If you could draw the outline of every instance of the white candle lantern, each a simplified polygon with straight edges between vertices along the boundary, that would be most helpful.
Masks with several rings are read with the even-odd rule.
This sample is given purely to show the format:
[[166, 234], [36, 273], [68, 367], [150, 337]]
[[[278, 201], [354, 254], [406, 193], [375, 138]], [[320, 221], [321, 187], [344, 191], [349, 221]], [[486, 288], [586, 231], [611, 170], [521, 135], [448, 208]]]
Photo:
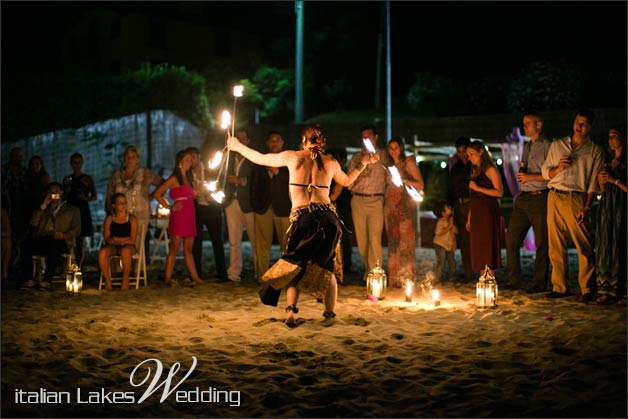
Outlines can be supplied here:
[[441, 301], [440, 300], [440, 295], [439, 291], [434, 289], [431, 293], [432, 295], [432, 299], [434, 302], [434, 306], [436, 307], [440, 306]]
[[480, 276], [476, 286], [476, 305], [480, 308], [493, 308], [497, 307], [498, 286], [494, 276], [488, 266], [486, 264], [483, 274]]
[[68, 270], [66, 274], [66, 290], [67, 294], [72, 295], [80, 295], [83, 286], [82, 275], [80, 267], [75, 264], [71, 264], [73, 265]]
[[377, 261], [376, 265], [369, 273], [366, 280], [367, 292], [368, 297], [376, 301], [382, 299], [384, 299], [386, 291], [387, 285], [387, 278], [385, 272], [379, 265], [379, 261]]

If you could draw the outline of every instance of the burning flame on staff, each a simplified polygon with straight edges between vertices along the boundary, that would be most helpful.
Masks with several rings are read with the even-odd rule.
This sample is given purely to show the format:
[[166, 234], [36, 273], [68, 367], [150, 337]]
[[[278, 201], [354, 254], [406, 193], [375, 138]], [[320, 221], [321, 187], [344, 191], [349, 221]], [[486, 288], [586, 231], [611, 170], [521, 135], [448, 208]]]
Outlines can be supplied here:
[[364, 144], [365, 147], [371, 155], [375, 155], [376, 154], [376, 150], [374, 146], [369, 138], [364, 137], [362, 140]]
[[223, 152], [221, 151], [217, 151], [214, 156], [208, 163], [208, 164], [209, 169], [214, 169], [220, 166], [223, 156]]
[[232, 120], [231, 119], [231, 115], [228, 110], [224, 110], [222, 114], [221, 121], [221, 128], [224, 129], [228, 129], [231, 125]]
[[418, 191], [412, 186], [404, 183], [398, 170], [396, 166], [391, 166], [387, 168], [391, 176], [393, 184], [399, 187], [403, 185], [410, 196], [415, 202], [423, 202], [423, 197], [419, 191]]

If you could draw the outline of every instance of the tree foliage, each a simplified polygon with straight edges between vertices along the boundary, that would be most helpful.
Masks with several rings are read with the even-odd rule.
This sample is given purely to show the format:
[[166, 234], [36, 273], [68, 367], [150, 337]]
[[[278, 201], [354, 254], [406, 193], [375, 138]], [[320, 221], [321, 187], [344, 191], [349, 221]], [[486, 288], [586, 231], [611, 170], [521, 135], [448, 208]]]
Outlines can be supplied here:
[[527, 109], [535, 109], [539, 111], [578, 107], [583, 90], [583, 77], [580, 71], [572, 65], [563, 61], [558, 62], [538, 61], [529, 64], [520, 70], [512, 79], [508, 88], [507, 99], [508, 109], [513, 112], [521, 112]]
[[418, 72], [415, 81], [409, 89], [407, 96], [408, 103], [412, 110], [423, 116], [439, 116], [456, 113], [459, 107], [459, 86], [455, 81], [445, 76], [436, 75], [429, 72]]
[[165, 64], [153, 66], [146, 64], [139, 69], [119, 76], [101, 75], [94, 75], [82, 73], [59, 75], [51, 81], [46, 79], [49, 75], [34, 76], [25, 86], [12, 86], [9, 93], [11, 105], [3, 108], [2, 128], [3, 141], [11, 141], [45, 132], [67, 128], [75, 128], [99, 121], [157, 109], [168, 109], [203, 129], [207, 129], [216, 125], [209, 111], [204, 78], [196, 72]]
[[294, 86], [294, 69], [291, 68], [283, 69], [273, 67], [261, 66], [255, 73], [251, 79], [244, 79], [240, 81], [245, 86], [245, 93], [250, 103], [258, 109], [260, 118], [267, 121], [271, 121], [286, 115], [293, 110], [293, 104], [291, 100], [291, 96]]

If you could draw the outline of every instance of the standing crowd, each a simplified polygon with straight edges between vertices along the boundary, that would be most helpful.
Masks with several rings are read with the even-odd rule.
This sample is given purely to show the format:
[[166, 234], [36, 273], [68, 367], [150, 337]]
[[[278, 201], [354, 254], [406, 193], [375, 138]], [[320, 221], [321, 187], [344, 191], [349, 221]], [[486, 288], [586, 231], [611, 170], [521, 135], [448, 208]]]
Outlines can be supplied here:
[[[211, 238], [217, 280], [238, 282], [243, 278], [242, 241], [245, 232], [253, 250], [254, 278], [263, 285], [259, 292], [263, 302], [276, 306], [281, 289], [286, 289], [288, 325], [295, 325], [299, 292], [303, 290], [324, 301], [326, 318], [333, 318], [337, 284], [351, 268], [351, 245], [354, 235], [366, 274], [384, 261], [382, 239], [386, 239], [389, 285], [398, 288], [415, 279], [417, 205], [404, 186], [422, 190], [425, 184], [414, 155], [406, 155], [403, 137], [390, 138], [384, 149], [378, 147], [379, 136], [375, 125], [361, 127], [360, 139], [369, 139], [376, 149], [374, 153], [363, 146], [346, 165], [344, 150], [326, 152], [327, 140], [320, 126], [307, 127], [301, 134], [301, 150], [285, 150], [281, 133], [274, 131], [267, 134], [264, 154], [249, 147], [248, 130], [240, 129], [228, 139], [229, 157], [224, 169], [225, 199], [219, 203], [213, 199], [204, 184], [218, 175], [207, 166], [209, 147], [190, 147], [177, 153], [172, 174], [165, 179], [140, 165], [140, 151], [132, 145], [125, 149], [121, 168], [110, 176], [105, 196], [106, 217], [103, 221], [103, 245], [97, 258], [108, 291], [112, 289], [110, 257], [120, 256], [122, 271], [121, 289], [128, 289], [133, 256], [142, 245], [148, 250], [151, 199], [170, 210], [168, 232], [170, 239], [164, 274], [165, 286], [203, 284], [202, 247], [203, 227]], [[569, 296], [567, 250], [570, 240], [578, 250], [578, 299], [583, 302], [626, 303], [626, 125], [609, 130], [607, 153], [589, 138], [595, 115], [586, 109], [576, 114], [571, 135], [551, 141], [543, 135], [543, 120], [537, 112], [525, 112], [522, 122], [526, 138], [517, 179], [520, 185], [507, 228], [503, 224], [498, 200], [505, 194], [500, 174], [485, 144], [462, 137], [455, 141], [457, 160], [451, 167], [448, 198], [438, 203], [434, 243], [438, 281], [452, 280], [469, 282], [487, 266], [491, 269], [502, 268], [501, 248], [505, 245], [508, 279], [502, 288], [519, 289], [527, 281], [529, 293], [549, 291], [549, 298]], [[70, 158], [71, 173], [59, 183], [49, 178], [41, 156], [31, 156], [28, 169], [22, 167], [23, 150], [15, 148], [2, 168], [2, 284], [7, 283], [10, 266], [16, 265], [25, 287], [48, 287], [62, 254], [72, 254], [79, 267], [84, 262], [85, 238], [95, 234], [89, 203], [98, 199], [93, 177], [82, 172], [83, 156], [75, 152]], [[520, 261], [520, 248], [531, 227], [535, 236], [536, 255], [531, 279], [524, 281]], [[33, 276], [33, 255], [46, 256], [46, 271], [39, 285]], [[189, 278], [173, 279], [176, 257], [181, 247]], [[281, 247], [283, 256], [271, 266], [270, 249], [275, 240]], [[223, 216], [226, 227], [230, 254], [227, 262], [223, 245]], [[454, 252], [459, 247], [463, 274], [457, 277]], [[402, 179], [402, 185], [395, 184], [387, 168], [395, 166]], [[599, 195], [595, 221], [591, 211]]]

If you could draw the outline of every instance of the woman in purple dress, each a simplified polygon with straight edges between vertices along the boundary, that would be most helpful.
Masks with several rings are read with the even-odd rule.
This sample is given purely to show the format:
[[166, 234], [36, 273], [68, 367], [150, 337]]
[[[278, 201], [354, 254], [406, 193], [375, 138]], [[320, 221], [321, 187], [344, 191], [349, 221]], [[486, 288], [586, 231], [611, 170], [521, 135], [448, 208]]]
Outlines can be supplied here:
[[[190, 152], [180, 151], [177, 154], [173, 174], [154, 191], [153, 196], [163, 207], [170, 209], [170, 217], [168, 230], [170, 241], [165, 267], [165, 286], [171, 286], [176, 284], [171, 278], [174, 267], [176, 255], [183, 242], [184, 260], [190, 276], [194, 282], [199, 284], [204, 283], [198, 275], [193, 258], [192, 250], [196, 234], [193, 179], [191, 169], [193, 161], [193, 157]], [[168, 189], [170, 198], [174, 200], [173, 206], [163, 195]]]
[[479, 141], [474, 141], [466, 148], [469, 160], [473, 166], [469, 186], [470, 208], [466, 228], [470, 232], [471, 258], [473, 271], [483, 273], [484, 268], [487, 264], [491, 269], [502, 267], [501, 248], [500, 214], [498, 201], [503, 195], [503, 187], [499, 171], [494, 165], [483, 143]]

